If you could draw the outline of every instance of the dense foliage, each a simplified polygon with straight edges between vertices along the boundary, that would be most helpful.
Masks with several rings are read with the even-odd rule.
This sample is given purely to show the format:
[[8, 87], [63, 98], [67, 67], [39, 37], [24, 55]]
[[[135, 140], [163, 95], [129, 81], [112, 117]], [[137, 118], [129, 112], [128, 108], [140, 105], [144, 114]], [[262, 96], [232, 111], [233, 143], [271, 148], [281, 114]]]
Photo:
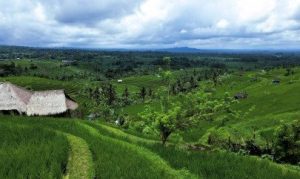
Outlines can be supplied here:
[[285, 162], [300, 165], [300, 120], [297, 120], [290, 124], [286, 124], [284, 125], [278, 130], [276, 138], [275, 147], [275, 159], [281, 162]]
[[182, 130], [183, 131], [191, 128], [197, 126], [201, 120], [212, 121], [216, 118], [223, 118], [223, 120], [238, 118], [238, 113], [231, 108], [232, 103], [234, 103], [234, 99], [230, 97], [226, 94], [224, 98], [218, 99], [219, 98], [214, 99], [210, 93], [197, 92], [199, 93], [192, 93], [185, 95], [181, 95], [173, 102], [166, 98], [161, 99], [161, 110], [157, 111], [148, 107], [145, 111], [140, 114], [140, 116], [145, 123], [146, 128], [144, 130], [146, 131], [152, 128], [158, 131], [164, 145], [170, 135], [178, 130]]

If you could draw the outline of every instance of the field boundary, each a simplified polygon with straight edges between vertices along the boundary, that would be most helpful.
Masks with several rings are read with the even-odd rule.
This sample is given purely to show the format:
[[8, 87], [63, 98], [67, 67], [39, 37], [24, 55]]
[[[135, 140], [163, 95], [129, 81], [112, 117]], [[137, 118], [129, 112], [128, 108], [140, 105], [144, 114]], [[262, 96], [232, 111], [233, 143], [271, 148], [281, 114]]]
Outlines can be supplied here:
[[95, 174], [95, 172], [93, 164], [92, 154], [90, 150], [86, 141], [79, 137], [72, 135], [71, 134], [62, 132], [67, 138], [69, 142], [70, 146], [70, 152], [68, 161], [67, 166], [67, 172], [64, 178], [65, 179], [72, 179], [89, 178], [93, 178]]

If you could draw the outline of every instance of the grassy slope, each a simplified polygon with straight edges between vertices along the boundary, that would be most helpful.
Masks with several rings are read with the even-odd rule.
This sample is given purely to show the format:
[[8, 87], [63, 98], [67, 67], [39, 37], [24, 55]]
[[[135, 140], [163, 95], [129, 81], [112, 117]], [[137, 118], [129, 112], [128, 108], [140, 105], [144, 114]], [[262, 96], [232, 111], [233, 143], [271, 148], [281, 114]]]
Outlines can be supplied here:
[[61, 178], [63, 175], [66, 167], [68, 154], [68, 140], [62, 135], [46, 130], [41, 127], [26, 127], [10, 123], [5, 123], [1, 121], [0, 130], [0, 178]]
[[15, 117], [14, 119], [3, 117], [0, 121], [1, 124], [20, 125], [30, 125], [35, 128], [43, 127], [50, 129], [66, 132], [79, 137], [86, 141], [92, 153], [93, 162], [95, 167], [95, 176], [103, 178], [162, 178], [189, 178], [193, 177], [202, 178], [267, 178], [270, 176], [273, 178], [299, 178], [299, 174], [283, 167], [273, 164], [266, 160], [261, 160], [254, 157], [243, 157], [228, 153], [216, 152], [187, 152], [183, 150], [175, 148], [171, 146], [164, 148], [159, 144], [154, 141], [135, 136], [105, 125], [71, 120], [51, 120], [53, 119]]
[[73, 97], [76, 97], [77, 92], [80, 91], [81, 87], [83, 84], [76, 82], [67, 82], [55, 80], [52, 80], [44, 78], [27, 76], [12, 76], [10, 77], [0, 77], [0, 81], [7, 81], [20, 86], [31, 89], [36, 90], [45, 90], [60, 89], [64, 89], [69, 94]]
[[93, 160], [95, 168], [95, 172], [96, 177], [100, 178], [169, 178], [190, 176], [190, 174], [185, 172], [175, 170], [170, 167], [161, 159], [153, 153], [142, 147], [124, 142], [108, 137], [103, 136], [96, 130], [78, 121], [66, 120], [61, 119], [60, 121], [52, 120], [49, 117], [47, 121], [42, 118], [26, 118], [28, 120], [22, 120], [25, 118], [17, 118], [13, 119], [5, 118], [0, 122], [31, 125], [35, 127], [45, 127], [69, 133], [73, 135], [78, 136], [85, 140], [88, 144], [90, 149], [93, 154]]
[[[245, 91], [249, 94], [248, 99], [239, 101], [241, 102], [234, 107], [242, 113], [248, 112], [251, 107], [255, 109], [247, 115], [244, 119], [236, 121], [233, 120], [228, 122], [224, 127], [220, 127], [221, 121], [215, 121], [211, 122], [202, 120], [198, 127], [190, 130], [190, 131], [183, 134], [184, 140], [190, 142], [205, 142], [208, 134], [212, 131], [218, 134], [219, 137], [224, 140], [228, 140], [228, 136], [230, 136], [232, 140], [236, 140], [240, 142], [252, 138], [255, 133], [257, 143], [261, 145], [266, 145], [266, 141], [270, 142], [273, 138], [274, 133], [277, 127], [283, 124], [300, 118], [299, 108], [300, 104], [299, 98], [300, 80], [300, 69], [295, 69], [295, 75], [286, 77], [284, 69], [276, 69], [267, 73], [255, 72], [247, 72], [242, 76], [235, 74], [229, 76], [223, 79], [222, 85], [218, 86], [216, 95], [220, 96], [224, 94], [224, 92], [229, 92], [232, 96], [238, 92]], [[209, 166], [209, 162], [205, 162], [203, 167], [199, 168], [194, 172], [204, 173], [204, 176], [210, 178], [216, 170], [214, 167]], [[143, 110], [145, 105], [141, 104], [127, 107], [123, 110], [132, 115], [134, 115]], [[228, 163], [222, 161], [219, 167], [226, 168], [226, 164], [230, 169], [233, 165], [230, 159], [236, 156], [229, 156]], [[256, 159], [250, 159], [248, 168], [254, 165], [264, 167], [257, 163]], [[279, 78], [282, 82], [278, 85], [272, 84], [272, 79]], [[215, 156], [228, 154], [211, 154], [210, 160]], [[187, 167], [177, 162], [175, 162], [175, 166]], [[268, 173], [258, 174], [268, 178]], [[176, 157], [170, 156], [170, 161], [174, 161]], [[205, 82], [201, 84], [204, 89], [207, 85]], [[259, 77], [257, 81], [252, 80], [255, 76]], [[195, 156], [189, 159], [190, 163], [196, 157]], [[158, 106], [155, 102], [149, 105]], [[233, 159], [239, 163], [243, 163], [237, 159]], [[239, 175], [233, 174], [233, 179]], [[208, 167], [205, 171], [201, 170], [206, 167]], [[186, 154], [177, 154], [179, 155], [186, 156]], [[216, 164], [219, 162], [215, 161], [213, 162]], [[209, 172], [210, 168], [214, 169]], [[206, 157], [206, 154], [201, 157]], [[240, 167], [247, 166], [246, 164]], [[183, 159], [177, 159], [180, 161]]]
[[229, 153], [223, 152], [187, 152], [183, 150], [175, 148], [171, 145], [169, 147], [165, 148], [158, 144], [160, 142], [153, 142], [153, 140], [149, 140], [128, 134], [124, 132], [108, 126], [98, 123], [87, 123], [90, 125], [100, 130], [102, 134], [108, 135], [119, 139], [144, 146], [156, 153], [169, 162], [172, 167], [176, 169], [187, 169], [192, 173], [198, 176], [202, 176], [205, 178], [269, 178], [281, 178], [285, 177], [290, 178], [298, 178], [299, 174], [287, 168], [269, 162], [269, 161], [260, 159], [255, 157], [244, 157]]
[[[2, 61], [0, 63], [4, 63], [9, 64], [13, 61], [16, 65], [16, 66], [24, 68], [27, 67], [28, 69], [26, 73], [32, 75], [36, 74], [49, 76], [50, 77], [55, 78], [60, 77], [64, 75], [70, 76], [71, 75], [76, 76], [80, 76], [85, 73], [92, 73], [90, 70], [80, 66], [61, 66], [62, 64], [63, 63], [59, 60], [44, 60], [46, 59], [40, 60], [35, 60], [24, 59], [20, 60]], [[33, 64], [38, 67], [37, 68], [32, 70], [33, 69], [29, 69], [29, 68], [31, 64]]]
[[[162, 171], [158, 171], [160, 176], [160, 177], [171, 178], [196, 178], [188, 172], [186, 171], [177, 171], [173, 169], [163, 160], [158, 156], [150, 151], [143, 147], [132, 144], [129, 143], [125, 141], [119, 140], [106, 136], [101, 133], [101, 130], [97, 130], [97, 129], [85, 124], [80, 124], [80, 125], [88, 130], [93, 136], [97, 136], [98, 138], [102, 138], [108, 142], [115, 143], [121, 146], [129, 149], [135, 152], [136, 155], [143, 157], [150, 162], [147, 166], [148, 168], [148, 172], [151, 172], [152, 169], [158, 167]], [[142, 177], [143, 178], [148, 178], [148, 176], [143, 176], [143, 173], [140, 173], [140, 171], [136, 171], [138, 176], [133, 176], [138, 178]], [[136, 141], [139, 138], [135, 138]], [[130, 139], [134, 138], [132, 137], [132, 135]], [[124, 161], [127, 162], [129, 161]], [[122, 178], [124, 177], [123, 175]]]
[[[221, 121], [216, 121], [210, 122], [206, 121], [202, 121], [198, 128], [193, 129], [183, 135], [185, 140], [191, 142], [195, 142], [201, 139], [201, 142], [205, 141], [208, 133], [212, 131], [217, 132], [221, 138], [222, 137], [227, 140], [230, 134], [231, 139], [241, 141], [244, 139], [251, 138], [255, 134], [264, 134], [262, 135], [256, 135], [259, 143], [264, 143], [265, 141], [260, 139], [267, 138], [270, 142], [273, 135], [274, 130], [280, 125], [294, 120], [299, 119], [300, 103], [299, 99], [300, 95], [299, 91], [300, 87], [300, 69], [295, 69], [295, 75], [286, 77], [284, 75], [285, 71], [282, 69], [277, 69], [264, 74], [257, 72], [248, 72], [241, 76], [235, 74], [230, 76], [223, 80], [223, 83], [217, 87], [217, 96], [222, 96], [225, 92], [229, 92], [232, 96], [239, 92], [246, 91], [249, 95], [247, 99], [242, 100], [237, 104], [235, 105], [235, 109], [239, 110], [242, 114], [249, 113], [245, 118], [238, 120], [232, 120], [227, 122], [225, 126], [220, 127]], [[282, 82], [278, 85], [272, 84], [272, 80], [276, 78], [280, 78]], [[251, 81], [256, 76], [258, 77], [258, 81]], [[202, 85], [203, 88], [208, 85], [204, 82]], [[253, 107], [253, 111], [249, 112], [249, 111]]]

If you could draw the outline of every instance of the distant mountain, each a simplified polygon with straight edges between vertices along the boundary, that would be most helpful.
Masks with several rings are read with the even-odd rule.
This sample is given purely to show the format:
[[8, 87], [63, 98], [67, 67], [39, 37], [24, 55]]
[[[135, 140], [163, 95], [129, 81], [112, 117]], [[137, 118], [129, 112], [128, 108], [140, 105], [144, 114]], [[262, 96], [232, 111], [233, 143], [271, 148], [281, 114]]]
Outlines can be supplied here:
[[182, 47], [175, 47], [177, 48], [173, 48], [159, 49], [153, 51], [161, 51], [175, 53], [197, 53], [202, 52], [204, 51], [196, 48]]
[[99, 49], [97, 50], [104, 51], [114, 51], [125, 52], [129, 51], [136, 52], [149, 52], [147, 51], [156, 52], [161, 52], [178, 53], [197, 53], [206, 51], [207, 50], [202, 50], [194, 48], [184, 47], [178, 47], [174, 48], [161, 48], [163, 49], [157, 48], [135, 48], [131, 49], [121, 48], [109, 48]]
[[15, 50], [18, 52], [22, 52], [30, 50], [73, 50], [91, 51], [124, 52], [156, 52], [161, 53], [159, 52], [176, 53], [191, 53], [212, 54], [236, 54], [263, 53], [267, 53], [265, 54], [274, 53], [300, 53], [300, 49], [217, 49], [219, 48], [213, 49], [214, 48], [209, 49], [205, 48], [205, 49], [192, 48], [188, 47], [184, 47], [164, 48], [91, 48], [69, 47], [37, 47], [15, 46], [1, 45], [0, 43], [0, 51], [7, 50]]

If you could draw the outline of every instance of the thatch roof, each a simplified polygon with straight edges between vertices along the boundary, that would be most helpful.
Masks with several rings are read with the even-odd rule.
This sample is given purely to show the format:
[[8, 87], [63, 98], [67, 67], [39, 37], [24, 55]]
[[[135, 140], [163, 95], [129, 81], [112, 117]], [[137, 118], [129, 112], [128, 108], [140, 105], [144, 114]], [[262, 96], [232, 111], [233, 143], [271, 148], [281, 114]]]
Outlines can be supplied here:
[[0, 110], [16, 110], [20, 112], [25, 113], [30, 116], [33, 115], [52, 115], [64, 113], [68, 110], [75, 110], [78, 106], [78, 104], [70, 99], [66, 96], [63, 90], [40, 91], [32, 92], [20, 87], [18, 87], [10, 83], [0, 83]]
[[31, 92], [27, 90], [16, 86], [10, 83], [0, 83], [0, 110], [16, 110], [21, 113], [26, 112], [26, 110], [27, 104], [32, 94]]
[[63, 113], [67, 110], [66, 99], [63, 91], [61, 90], [52, 90], [54, 91], [34, 92], [34, 93], [31, 97], [29, 102], [27, 106], [27, 112], [26, 110], [27, 115], [51, 115]]

